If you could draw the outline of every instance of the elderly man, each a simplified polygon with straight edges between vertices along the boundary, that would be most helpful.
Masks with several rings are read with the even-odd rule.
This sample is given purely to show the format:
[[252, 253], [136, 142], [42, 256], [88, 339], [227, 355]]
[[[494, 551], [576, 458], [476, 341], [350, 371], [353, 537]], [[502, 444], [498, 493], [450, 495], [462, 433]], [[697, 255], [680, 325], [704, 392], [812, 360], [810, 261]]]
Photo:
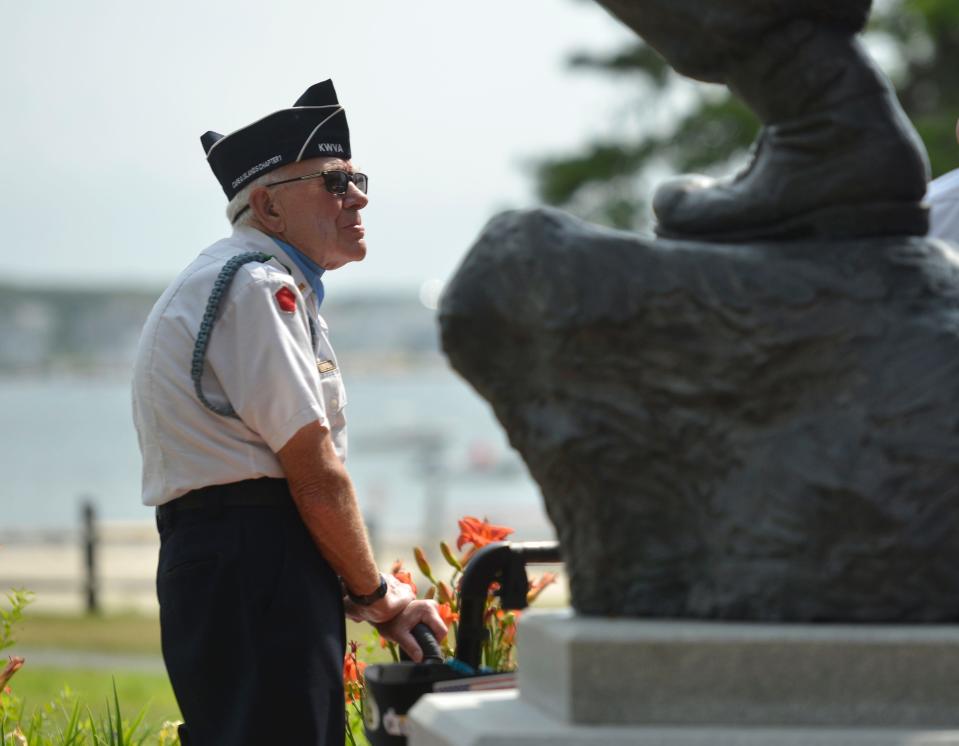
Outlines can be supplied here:
[[597, 0], [638, 33], [681, 73], [705, 81], [724, 83], [757, 114], [764, 125], [749, 167], [730, 179], [684, 176], [661, 185], [653, 201], [660, 235], [729, 242], [807, 237], [842, 238], [894, 234], [925, 235], [928, 217], [921, 204], [929, 172], [924, 149], [890, 87], [854, 37], [866, 23], [872, 0]]
[[366, 256], [365, 230], [360, 216], [367, 203], [367, 177], [353, 168], [347, 120], [330, 80], [310, 87], [296, 103], [225, 136], [210, 131], [201, 138], [208, 162], [227, 196], [233, 234], [202, 251], [158, 300], [143, 330], [133, 381], [134, 416], [143, 458], [143, 502], [156, 507], [161, 544], [157, 578], [164, 660], [185, 721], [184, 746], [260, 744], [341, 744], [344, 739], [343, 687], [344, 615], [369, 622], [418, 660], [422, 653], [409, 631], [423, 621], [441, 638], [447, 632], [432, 602], [414, 600], [410, 588], [378, 573], [346, 469], [345, 391], [324, 321], [318, 312], [323, 298], [322, 273]]

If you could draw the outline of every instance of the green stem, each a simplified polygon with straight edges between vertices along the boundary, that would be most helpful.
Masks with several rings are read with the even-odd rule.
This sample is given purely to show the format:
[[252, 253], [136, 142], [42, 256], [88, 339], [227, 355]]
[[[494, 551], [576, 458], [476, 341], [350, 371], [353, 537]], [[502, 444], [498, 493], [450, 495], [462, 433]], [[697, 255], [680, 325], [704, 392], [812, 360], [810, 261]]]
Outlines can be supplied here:
[[352, 732], [352, 729], [350, 725], [349, 721], [347, 721], [346, 726], [346, 734], [351, 746], [357, 746], [357, 742]]

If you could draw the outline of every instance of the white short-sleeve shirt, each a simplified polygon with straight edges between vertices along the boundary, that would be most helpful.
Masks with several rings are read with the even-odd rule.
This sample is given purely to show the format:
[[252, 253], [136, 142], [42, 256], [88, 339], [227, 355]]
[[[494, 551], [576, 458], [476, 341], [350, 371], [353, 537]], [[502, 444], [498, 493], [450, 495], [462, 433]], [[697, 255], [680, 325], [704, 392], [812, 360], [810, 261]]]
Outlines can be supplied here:
[[959, 168], [937, 178], [929, 184], [926, 196], [926, 201], [930, 207], [930, 227], [929, 236], [959, 243]]
[[[345, 390], [324, 320], [319, 316], [314, 292], [300, 271], [275, 242], [255, 228], [237, 227], [232, 236], [207, 247], [178, 277], [155, 304], [142, 331], [133, 377], [133, 413], [143, 460], [142, 501], [148, 505], [161, 505], [199, 487], [264, 477], [284, 477], [276, 453], [300, 428], [317, 420], [330, 431], [337, 456], [346, 460]], [[198, 330], [214, 283], [227, 259], [252, 250], [274, 255], [268, 263], [250, 262], [240, 268], [224, 296], [210, 336], [202, 381], [204, 396], [214, 404], [232, 406], [238, 417], [218, 415], [200, 403], [191, 376], [191, 363]]]

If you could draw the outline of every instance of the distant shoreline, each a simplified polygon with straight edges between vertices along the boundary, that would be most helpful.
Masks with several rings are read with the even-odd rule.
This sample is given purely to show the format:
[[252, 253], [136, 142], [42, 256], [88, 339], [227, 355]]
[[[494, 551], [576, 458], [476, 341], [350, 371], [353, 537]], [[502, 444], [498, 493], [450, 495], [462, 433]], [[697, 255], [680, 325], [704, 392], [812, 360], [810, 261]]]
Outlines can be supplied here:
[[[159, 293], [124, 289], [104, 290], [0, 285], [0, 377], [31, 378], [68, 375], [78, 377], [128, 378], [135, 358], [140, 331]], [[331, 337], [343, 368], [358, 371], [375, 370], [379, 373], [406, 372], [442, 364], [436, 312], [423, 304], [416, 294], [355, 294], [326, 300], [321, 310], [331, 329]]]

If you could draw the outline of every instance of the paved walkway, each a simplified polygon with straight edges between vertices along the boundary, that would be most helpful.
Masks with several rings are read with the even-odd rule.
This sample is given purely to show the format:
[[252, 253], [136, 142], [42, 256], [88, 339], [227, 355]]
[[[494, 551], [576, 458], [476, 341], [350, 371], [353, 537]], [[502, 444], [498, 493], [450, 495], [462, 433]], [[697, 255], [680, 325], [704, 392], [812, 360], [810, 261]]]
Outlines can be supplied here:
[[159, 655], [111, 653], [49, 648], [35, 649], [17, 647], [3, 651], [5, 655], [15, 655], [25, 657], [28, 666], [35, 668], [58, 668], [115, 671], [128, 671], [144, 673], [165, 673], [163, 661]]

